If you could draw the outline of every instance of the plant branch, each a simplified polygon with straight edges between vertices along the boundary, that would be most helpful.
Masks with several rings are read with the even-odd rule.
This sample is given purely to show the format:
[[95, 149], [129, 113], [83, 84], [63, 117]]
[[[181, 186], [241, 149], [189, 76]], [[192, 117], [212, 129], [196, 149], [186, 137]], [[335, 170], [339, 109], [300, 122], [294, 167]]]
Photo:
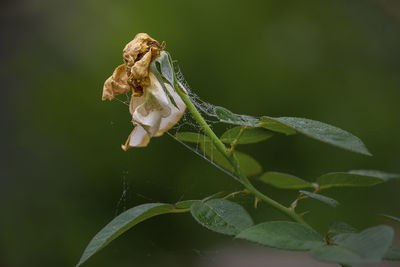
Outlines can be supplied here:
[[239, 191], [233, 192], [225, 196], [224, 199], [233, 198], [237, 195], [242, 194], [247, 194], [251, 192], [247, 189], [244, 189]]
[[303, 218], [293, 211], [267, 196], [259, 191], [252, 185], [247, 176], [242, 173], [238, 160], [233, 153], [229, 154], [226, 147], [219, 138], [215, 134], [199, 112], [188, 96], [183, 90], [175, 80], [175, 89], [186, 105], [193, 117], [196, 121], [201, 127], [206, 135], [211, 139], [215, 146], [225, 157], [229, 161], [232, 166], [234, 170], [235, 175], [240, 179], [245, 187], [254, 195], [268, 204], [277, 209], [291, 218], [295, 221], [304, 225], [308, 225]]
[[239, 140], [240, 139], [247, 128], [247, 126], [242, 126], [240, 130], [238, 135], [237, 136], [231, 144], [227, 151], [227, 155], [230, 156], [233, 152]]

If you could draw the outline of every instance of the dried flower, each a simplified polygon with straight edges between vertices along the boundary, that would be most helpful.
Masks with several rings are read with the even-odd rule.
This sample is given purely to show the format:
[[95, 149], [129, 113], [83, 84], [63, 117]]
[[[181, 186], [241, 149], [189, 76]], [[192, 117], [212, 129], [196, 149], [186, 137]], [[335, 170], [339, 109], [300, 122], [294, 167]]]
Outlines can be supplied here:
[[[186, 106], [181, 99], [172, 86], [164, 82], [164, 87], [157, 78], [150, 70], [150, 63], [159, 56], [162, 48], [158, 42], [145, 33], [138, 33], [133, 40], [126, 45], [123, 51], [124, 64], [117, 67], [111, 77], [107, 79], [104, 85], [102, 99], [112, 100], [117, 95], [127, 93], [132, 89], [132, 95], [129, 107], [130, 112], [132, 115], [132, 123], [136, 126], [122, 147], [125, 151], [131, 147], [140, 147], [147, 146], [151, 137], [161, 135], [175, 125], [181, 118], [186, 108]], [[173, 97], [174, 105], [169, 97]], [[169, 92], [165, 92], [164, 88]]]

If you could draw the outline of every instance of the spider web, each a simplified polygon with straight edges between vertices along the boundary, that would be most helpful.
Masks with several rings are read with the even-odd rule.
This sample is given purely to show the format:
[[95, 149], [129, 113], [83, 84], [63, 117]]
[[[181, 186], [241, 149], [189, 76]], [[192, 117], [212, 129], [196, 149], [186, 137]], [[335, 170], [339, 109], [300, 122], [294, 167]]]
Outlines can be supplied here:
[[[208, 137], [204, 134], [202, 129], [193, 118], [190, 112], [186, 111], [180, 121], [171, 129], [166, 133], [171, 137], [188, 149], [200, 157], [208, 162], [221, 171], [230, 176], [242, 184], [242, 181], [232, 172], [222, 167], [214, 162], [214, 153], [219, 153], [211, 142], [205, 141]], [[180, 68], [178, 67], [176, 71], [176, 77], [179, 83], [186, 91], [191, 101], [211, 128], [217, 124], [222, 124], [216, 113], [216, 106], [204, 101], [194, 92], [186, 81]], [[178, 133], [182, 131], [196, 133], [198, 137], [198, 142], [194, 143], [188, 143], [177, 139]], [[226, 127], [227, 130], [230, 127]], [[208, 151], [208, 156], [206, 153]]]
[[[166, 134], [191, 151], [200, 157], [205, 160], [224, 173], [230, 176], [242, 184], [242, 182], [232, 171], [222, 167], [213, 160], [216, 153], [220, 154], [212, 143], [204, 133], [201, 127], [197, 123], [188, 110], [186, 110], [179, 122], [166, 133]], [[203, 118], [212, 129], [217, 124], [221, 125], [223, 124], [218, 117], [216, 113], [217, 106], [204, 101], [194, 92], [186, 81], [179, 67], [175, 71], [176, 77], [179, 83], [186, 91], [191, 101], [201, 114]], [[182, 132], [189, 132], [197, 135], [197, 142], [185, 142], [176, 137]], [[127, 92], [124, 99], [116, 97], [115, 99], [125, 105], [129, 106], [130, 96]], [[231, 127], [225, 126], [226, 131]], [[123, 202], [120, 198], [119, 202]]]

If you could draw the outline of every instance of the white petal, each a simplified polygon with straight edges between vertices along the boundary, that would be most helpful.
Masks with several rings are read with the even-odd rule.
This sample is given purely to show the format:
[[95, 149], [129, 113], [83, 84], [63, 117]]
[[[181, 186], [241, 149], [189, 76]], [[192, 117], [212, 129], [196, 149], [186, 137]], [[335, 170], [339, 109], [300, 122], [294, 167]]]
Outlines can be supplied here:
[[149, 76], [150, 80], [150, 84], [146, 89], [146, 93], [151, 93], [156, 100], [162, 113], [163, 117], [168, 117], [171, 111], [172, 110], [170, 110], [173, 105], [170, 100], [159, 81], [158, 80], [152, 72]]
[[155, 74], [150, 73], [150, 80], [151, 82], [149, 86], [145, 88], [145, 96], [132, 101], [131, 108], [133, 111], [132, 120], [135, 124], [139, 124], [149, 133], [150, 137], [154, 136], [159, 130], [162, 119], [167, 117], [171, 115], [173, 109], [176, 109], [169, 98], [159, 82], [154, 75]]
[[186, 108], [185, 104], [181, 98], [169, 84], [165, 84], [166, 87], [168, 91], [174, 100], [177, 106], [177, 107], [171, 103], [172, 104], [171, 111], [170, 115], [166, 118], [162, 118], [160, 126], [158, 131], [155, 136], [159, 136], [170, 129], [171, 128], [179, 121], [184, 113]]
[[132, 147], [146, 147], [150, 140], [150, 138], [147, 132], [144, 128], [139, 125], [136, 125], [134, 129], [129, 136], [125, 144], [121, 146], [124, 151], [125, 149], [125, 151]]
[[144, 108], [138, 107], [140, 108], [137, 108], [132, 116], [132, 120], [133, 122], [141, 125], [148, 132], [150, 136], [153, 136], [158, 130], [160, 126], [162, 117], [161, 112], [158, 110], [153, 110], [149, 112], [146, 115], [146, 111]]
[[[132, 147], [138, 147], [147, 146], [151, 137], [154, 136], [159, 136], [172, 127], [180, 120], [186, 108], [186, 106], [180, 97], [169, 84], [164, 84], [170, 95], [169, 97], [163, 88], [154, 75], [155, 74], [150, 73], [150, 85], [146, 87], [144, 95], [139, 97], [132, 97], [130, 104], [130, 111], [132, 114], [132, 121], [136, 126], [129, 137], [126, 144], [121, 147], [126, 150]], [[177, 107], [169, 100], [171, 95], [177, 106]]]

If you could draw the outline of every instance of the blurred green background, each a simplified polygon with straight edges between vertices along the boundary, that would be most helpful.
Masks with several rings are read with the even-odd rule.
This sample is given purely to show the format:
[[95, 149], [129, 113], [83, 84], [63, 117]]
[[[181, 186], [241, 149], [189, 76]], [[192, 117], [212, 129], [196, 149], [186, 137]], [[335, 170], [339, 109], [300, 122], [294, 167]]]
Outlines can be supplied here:
[[[352, 132], [364, 141], [375, 157], [368, 157], [348, 152], [299, 136], [277, 136], [264, 143], [244, 148], [263, 164], [264, 169], [291, 173], [310, 180], [323, 173], [356, 169], [377, 169], [400, 173], [400, 6], [398, 1], [210, 1], [97, 1], [19, 0], [1, 2], [1, 73], [3, 101], [1, 107], [2, 129], [2, 160], [0, 192], [0, 266], [73, 266], [94, 234], [124, 209], [147, 202], [175, 202], [182, 199], [199, 199], [217, 191], [240, 189], [239, 184], [167, 136], [153, 139], [147, 149], [133, 149], [125, 153], [120, 147], [132, 129], [128, 107], [117, 101], [101, 102], [103, 82], [122, 61], [122, 48], [139, 32], [146, 32], [159, 41], [166, 41], [168, 50], [179, 63], [192, 89], [207, 102], [224, 106], [239, 114], [305, 117], [329, 123]], [[187, 213], [154, 218], [137, 226], [89, 261], [85, 266], [209, 266], [224, 247], [243, 243], [203, 230]], [[310, 201], [301, 204], [301, 210], [313, 210], [305, 218], [320, 231], [326, 230], [329, 221], [342, 220], [361, 228], [384, 222], [376, 214], [385, 213], [400, 216], [400, 181], [370, 188], [326, 190], [326, 195], [334, 197], [343, 204], [335, 209]], [[237, 200], [248, 208], [257, 222], [285, 217], [262, 203], [256, 212], [251, 208], [252, 200], [244, 198]], [[266, 186], [259, 187], [281, 202], [288, 204], [296, 197], [296, 192], [276, 190]]]

